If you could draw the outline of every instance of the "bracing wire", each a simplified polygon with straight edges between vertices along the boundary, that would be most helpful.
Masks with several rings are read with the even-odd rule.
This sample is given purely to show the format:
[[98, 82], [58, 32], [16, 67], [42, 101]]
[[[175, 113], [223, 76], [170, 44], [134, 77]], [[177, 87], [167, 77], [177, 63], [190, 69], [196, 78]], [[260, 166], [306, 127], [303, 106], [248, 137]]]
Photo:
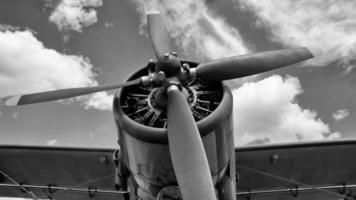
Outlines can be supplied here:
[[107, 175], [94, 179], [89, 180], [79, 184], [77, 184], [67, 188], [68, 189], [57, 191], [52, 192], [54, 193], [39, 196], [39, 197], [34, 194], [34, 192], [29, 190], [25, 187], [12, 178], [6, 173], [4, 171], [0, 170], [0, 173], [14, 184], [20, 188], [24, 193], [28, 194], [35, 200], [39, 200], [41, 199], [50, 197], [54, 199], [53, 197], [58, 194], [61, 193], [71, 191], [83, 185], [87, 185], [88, 184], [93, 183], [107, 179], [114, 176], [115, 174], [115, 173]]
[[[62, 193], [66, 192], [71, 191], [76, 188], [78, 187], [92, 183], [98, 182], [109, 178], [114, 176], [116, 174], [114, 173], [112, 174], [106, 175], [98, 178], [89, 180], [85, 182], [81, 183], [71, 186], [68, 188], [64, 190], [56, 191], [50, 194], [49, 195], [53, 198], [55, 197], [53, 196], [60, 194], [58, 193]], [[45, 195], [41, 195], [43, 196], [40, 196], [40, 198], [45, 197]]]
[[312, 188], [313, 190], [317, 190], [328, 194], [336, 196], [340, 198], [345, 199], [347, 198], [347, 195], [341, 194], [327, 190], [321, 188], [317, 186], [304, 183], [288, 178], [283, 177], [273, 174], [255, 169], [245, 166], [237, 164], [236, 167], [238, 168], [252, 172], [263, 175], [264, 176], [276, 179], [282, 181], [295, 184], [300, 186], [304, 186]]
[[19, 183], [12, 178], [7, 174], [4, 171], [0, 170], [0, 173], [8, 179], [13, 183], [15, 184], [23, 191], [27, 194], [29, 194], [33, 199], [37, 200], [41, 199], [35, 195], [32, 191], [30, 191], [24, 187]]

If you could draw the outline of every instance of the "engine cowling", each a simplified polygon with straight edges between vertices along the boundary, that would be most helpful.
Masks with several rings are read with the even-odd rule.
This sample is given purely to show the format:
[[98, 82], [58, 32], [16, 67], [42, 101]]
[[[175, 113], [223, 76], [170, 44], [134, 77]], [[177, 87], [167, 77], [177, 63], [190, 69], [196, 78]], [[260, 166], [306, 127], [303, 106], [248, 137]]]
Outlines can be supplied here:
[[[118, 128], [119, 138], [119, 143], [121, 147], [121, 157], [124, 163], [131, 175], [130, 180], [131, 184], [136, 195], [143, 199], [155, 198], [162, 188], [169, 186], [176, 186], [177, 183], [172, 164], [169, 151], [166, 124], [166, 111], [161, 101], [156, 99], [163, 96], [158, 93], [162, 92], [161, 88], [136, 86], [131, 86], [118, 91], [114, 99], [114, 117]], [[224, 177], [229, 176], [234, 185], [235, 172], [234, 161], [234, 152], [232, 122], [232, 96], [229, 88], [220, 82], [208, 84], [201, 80], [197, 79], [192, 79], [183, 84], [184, 86], [183, 90], [196, 122], [205, 148], [214, 184], [219, 191], [219, 184]], [[130, 81], [143, 75], [147, 75], [147, 67], [133, 74], [129, 79]], [[197, 63], [187, 62], [190, 66], [195, 67]], [[182, 65], [186, 62], [182, 60]]]

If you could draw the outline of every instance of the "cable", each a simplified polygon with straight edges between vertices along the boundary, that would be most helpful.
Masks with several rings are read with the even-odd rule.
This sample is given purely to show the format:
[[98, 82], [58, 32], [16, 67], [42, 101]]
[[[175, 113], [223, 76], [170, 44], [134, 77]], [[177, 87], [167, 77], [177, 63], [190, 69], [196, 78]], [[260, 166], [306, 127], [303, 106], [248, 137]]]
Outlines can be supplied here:
[[0, 170], [0, 173], [8, 179], [15, 184], [23, 191], [27, 194], [31, 195], [33, 199], [38, 200], [40, 199], [33, 193], [34, 192], [28, 190], [20, 184], [13, 179], [7, 174], [4, 171]]
[[[111, 177], [115, 175], [115, 173], [112, 174], [108, 175], [94, 179], [92, 179], [88, 181], [78, 184], [74, 185], [69, 187], [68, 189], [54, 192], [51, 194], [49, 194], [53, 197], [52, 198], [56, 195], [60, 193], [71, 191], [77, 187], [91, 183], [94, 183], [99, 181], [104, 180]], [[41, 198], [46, 197], [44, 196], [46, 195], [42, 195], [42, 196], [39, 197]]]
[[347, 198], [347, 196], [334, 192], [319, 188], [318, 186], [311, 185], [307, 184], [297, 181], [288, 178], [277, 176], [277, 175], [265, 172], [255, 169], [248, 167], [242, 165], [236, 164], [236, 167], [252, 172], [256, 173], [272, 178], [286, 182], [291, 183], [293, 183], [297, 185], [310, 187], [314, 190], [318, 190], [322, 192], [323, 192], [343, 198]]
[[59, 193], [61, 193], [73, 190], [74, 189], [77, 187], [91, 183], [94, 183], [99, 181], [104, 180], [111, 177], [115, 175], [115, 173], [101, 177], [100, 177], [96, 179], [92, 179], [88, 181], [78, 184], [74, 185], [70, 187], [66, 190], [57, 191], [50, 194], [43, 195], [38, 197], [31, 191], [27, 189], [4, 172], [5, 171], [0, 170], [0, 173], [16, 185], [23, 191], [27, 194], [31, 195], [32, 198], [36, 200], [39, 200], [43, 198], [48, 198], [49, 196], [50, 195], [52, 198]]

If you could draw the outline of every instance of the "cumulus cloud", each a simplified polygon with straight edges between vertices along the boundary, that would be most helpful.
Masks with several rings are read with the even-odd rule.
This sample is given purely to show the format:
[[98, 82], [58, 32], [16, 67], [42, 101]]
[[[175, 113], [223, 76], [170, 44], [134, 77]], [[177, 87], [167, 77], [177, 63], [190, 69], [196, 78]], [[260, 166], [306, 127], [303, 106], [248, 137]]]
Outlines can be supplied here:
[[248, 144], [265, 143], [286, 142], [310, 140], [333, 139], [341, 137], [339, 133], [330, 133], [329, 127], [321, 119], [317, 118], [317, 112], [310, 110], [301, 108], [296, 101], [296, 97], [303, 92], [298, 79], [293, 77], [288, 77], [284, 79], [280, 75], [275, 75], [259, 81], [247, 83], [233, 92], [235, 100], [234, 110], [235, 138], [235, 144], [240, 145]]
[[158, 0], [150, 0], [146, 1], [134, 0], [139, 12], [141, 15], [142, 27], [145, 27], [147, 20], [146, 14], [157, 12], [161, 13], [162, 17], [165, 21], [167, 28], [174, 39], [178, 47], [182, 48], [183, 52], [190, 58], [200, 61], [220, 58], [244, 54], [248, 52], [247, 46], [243, 41], [238, 30], [228, 24], [224, 19], [216, 14], [206, 6], [205, 1], [201, 0], [192, 1], [190, 0], [181, 0], [183, 1], [169, 0], [164, 1]]
[[46, 141], [46, 145], [51, 146], [57, 145], [58, 143], [58, 139], [51, 139]]
[[[95, 78], [96, 75], [93, 71], [93, 66], [87, 58], [77, 55], [69, 55], [58, 52], [56, 50], [47, 48], [36, 38], [32, 32], [27, 30], [23, 31], [4, 30], [6, 31], [0, 31], [0, 47], [5, 50], [0, 52], [0, 97], [18, 94], [23, 94], [57, 89], [99, 85]], [[105, 92], [96, 94], [91, 97], [82, 97], [76, 98], [84, 104], [86, 108], [111, 109], [111, 98]]]
[[339, 121], [346, 118], [348, 115], [349, 117], [350, 111], [347, 109], [342, 109], [338, 110], [332, 114], [332, 118], [333, 117], [335, 121]]
[[103, 5], [102, 0], [62, 0], [56, 7], [50, 16], [49, 21], [55, 24], [60, 31], [64, 31], [69, 32], [69, 31], [82, 32], [83, 28], [92, 25], [98, 21], [97, 16], [97, 11], [94, 9]]
[[[8, 31], [6, 30], [16, 31], [20, 30], [20, 27], [10, 25], [6, 24], [0, 24], [0, 31]], [[35, 31], [31, 30], [29, 30], [33, 32]]]
[[356, 53], [356, 28], [356, 1], [352, 0], [333, 1], [331, 0], [301, 0], [297, 1], [291, 0], [284, 0], [277, 3], [272, 0], [265, 0], [261, 1], [251, 0], [234, 0], [240, 9], [247, 9], [254, 12], [257, 17], [256, 25], [268, 27], [272, 34], [272, 39], [288, 46], [305, 46], [312, 50], [317, 55], [322, 55], [314, 59], [307, 63], [317, 66], [321, 66], [334, 63], [343, 67], [349, 72], [354, 66]]
[[100, 92], [93, 94], [92, 96], [85, 101], [84, 105], [86, 109], [95, 108], [101, 110], [111, 110], [112, 108], [113, 99], [113, 95], [109, 95], [105, 92]]

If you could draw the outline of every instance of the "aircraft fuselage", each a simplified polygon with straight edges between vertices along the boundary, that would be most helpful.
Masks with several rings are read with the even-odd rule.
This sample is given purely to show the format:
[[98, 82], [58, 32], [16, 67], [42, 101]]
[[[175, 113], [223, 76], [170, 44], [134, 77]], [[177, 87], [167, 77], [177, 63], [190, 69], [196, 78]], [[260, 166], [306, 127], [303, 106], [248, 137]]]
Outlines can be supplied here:
[[[114, 102], [114, 114], [116, 123], [118, 128], [119, 142], [121, 149], [120, 156], [124, 166], [127, 170], [127, 184], [131, 194], [132, 199], [137, 199], [150, 200], [157, 199], [157, 195], [165, 191], [169, 191], [173, 194], [178, 185], [172, 163], [168, 145], [167, 132], [167, 128], [158, 128], [146, 126], [131, 119], [126, 115], [121, 108], [120, 96], [122, 92], [116, 95]], [[218, 198], [222, 200], [231, 200], [235, 199], [235, 173], [235, 159], [233, 139], [232, 120], [232, 96], [230, 90], [224, 86], [223, 89], [223, 98], [218, 107], [209, 115], [197, 123], [206, 153], [214, 185]], [[184, 126], [181, 130], [184, 131]]]

